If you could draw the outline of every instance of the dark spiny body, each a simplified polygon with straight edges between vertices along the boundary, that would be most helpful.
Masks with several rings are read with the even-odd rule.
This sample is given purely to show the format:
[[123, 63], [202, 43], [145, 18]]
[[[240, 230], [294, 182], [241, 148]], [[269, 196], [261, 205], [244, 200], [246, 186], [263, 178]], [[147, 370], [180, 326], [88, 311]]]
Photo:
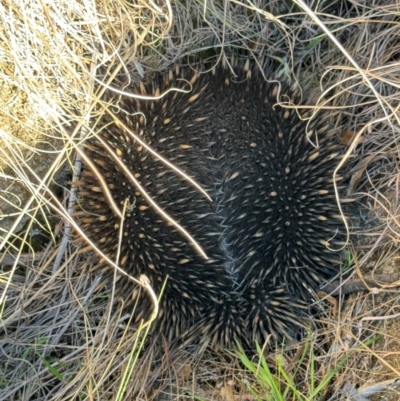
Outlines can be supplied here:
[[[172, 87], [190, 88], [180, 77], [192, 82], [191, 93], [170, 92], [160, 100], [145, 101], [129, 98], [123, 100], [118, 118], [151, 147], [198, 182], [212, 198], [211, 202], [191, 184], [151, 154], [107, 115], [100, 121], [103, 128], [99, 135], [114, 152], [114, 157], [101, 141], [95, 138], [87, 142], [85, 152], [104, 179], [116, 204], [122, 210], [125, 199], [129, 197], [129, 208], [124, 222], [119, 263], [122, 269], [137, 278], [143, 273], [148, 277], [155, 292], [159, 294], [168, 276], [161, 302], [157, 328], [170, 340], [182, 336], [186, 342], [206, 342], [229, 345], [235, 337], [247, 343], [262, 342], [270, 333], [278, 338], [291, 333], [298, 323], [301, 308], [311, 300], [310, 290], [316, 289], [321, 282], [337, 273], [339, 254], [327, 248], [339, 249], [343, 236], [336, 231], [343, 231], [334, 193], [333, 172], [341, 149], [330, 132], [326, 113], [307, 128], [318, 134], [319, 148], [313, 147], [306, 136], [306, 122], [300, 120], [296, 112], [276, 106], [278, 83], [268, 83], [255, 71], [238, 71], [238, 79], [232, 80], [231, 73], [220, 67], [216, 72], [199, 75], [188, 69], [172, 71], [165, 75], [158, 75], [147, 85], [140, 87], [142, 93], [153, 95]], [[79, 219], [86, 233], [109, 258], [115, 261], [121, 220], [110, 206], [95, 173], [88, 166], [83, 171]], [[123, 171], [116, 161], [116, 156], [130, 170], [154, 201], [188, 231], [201, 246], [209, 259], [203, 258], [186, 237], [160, 215]], [[117, 290], [132, 306], [139, 292], [133, 282], [123, 277], [117, 284]], [[147, 295], [141, 291], [137, 319], [147, 316], [151, 308]], [[283, 88], [286, 96], [292, 96], [287, 88]], [[140, 115], [133, 116], [139, 111], [143, 113], [146, 123]]]

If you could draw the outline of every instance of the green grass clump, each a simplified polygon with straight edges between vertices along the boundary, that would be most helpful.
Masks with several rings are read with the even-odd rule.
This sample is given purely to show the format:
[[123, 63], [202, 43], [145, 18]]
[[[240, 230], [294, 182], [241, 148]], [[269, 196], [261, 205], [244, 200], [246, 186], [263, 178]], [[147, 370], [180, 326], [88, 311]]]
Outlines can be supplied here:
[[[264, 400], [271, 401], [317, 401], [325, 399], [330, 383], [335, 376], [342, 368], [354, 352], [372, 344], [378, 340], [381, 336], [376, 336], [368, 340], [361, 344], [356, 348], [339, 357], [330, 363], [333, 366], [326, 370], [319, 368], [313, 345], [314, 342], [311, 333], [303, 346], [303, 350], [296, 363], [292, 368], [287, 368], [287, 363], [282, 352], [276, 359], [275, 367], [271, 368], [268, 364], [260, 345], [256, 342], [258, 361], [250, 360], [240, 344], [237, 344], [237, 348], [236, 353], [247, 370], [250, 371], [256, 380], [254, 384], [247, 383], [248, 389], [256, 401], [260, 401]], [[325, 373], [321, 376], [321, 371]]]

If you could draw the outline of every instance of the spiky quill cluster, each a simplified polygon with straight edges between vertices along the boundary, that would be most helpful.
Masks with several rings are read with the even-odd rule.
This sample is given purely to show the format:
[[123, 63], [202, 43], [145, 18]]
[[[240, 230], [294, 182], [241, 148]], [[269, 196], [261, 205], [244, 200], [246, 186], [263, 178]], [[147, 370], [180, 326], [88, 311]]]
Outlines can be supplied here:
[[[157, 294], [166, 282], [156, 328], [171, 341], [181, 336], [186, 343], [197, 342], [228, 345], [236, 338], [247, 344], [262, 343], [270, 333], [277, 338], [291, 334], [299, 322], [302, 307], [311, 301], [310, 291], [337, 273], [339, 254], [331, 250], [340, 248], [343, 231], [334, 191], [333, 174], [341, 149], [330, 130], [327, 113], [308, 125], [294, 111], [276, 106], [278, 92], [284, 90], [286, 96], [297, 97], [285, 87], [265, 81], [261, 74], [247, 66], [236, 71], [237, 79], [226, 69], [221, 67], [208, 74], [200, 74], [188, 68], [176, 68], [165, 75], [157, 75], [146, 85], [141, 84], [131, 91], [145, 95], [159, 95], [171, 88], [180, 88], [185, 91], [171, 91], [158, 100], [123, 99], [120, 112], [113, 116], [106, 114], [100, 122], [100, 133], [85, 144], [87, 164], [82, 174], [77, 216], [82, 228], [93, 242], [112, 260], [116, 259], [124, 202], [128, 205], [123, 223], [119, 263], [122, 269], [135, 277], [146, 275]], [[147, 316], [151, 308], [148, 296], [122, 275], [116, 288], [130, 306], [140, 297], [136, 311], [137, 320]], [[318, 147], [312, 146], [306, 130], [318, 134]], [[204, 193], [182, 174], [187, 175], [200, 185]], [[179, 172], [161, 158], [172, 164]]]

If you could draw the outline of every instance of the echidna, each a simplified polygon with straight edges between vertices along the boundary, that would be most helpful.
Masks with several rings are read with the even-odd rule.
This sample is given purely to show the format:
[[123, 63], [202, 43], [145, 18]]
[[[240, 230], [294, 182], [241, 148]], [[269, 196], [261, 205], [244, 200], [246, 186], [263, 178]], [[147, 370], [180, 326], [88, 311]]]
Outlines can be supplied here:
[[[291, 334], [298, 324], [302, 306], [311, 302], [312, 290], [337, 273], [339, 254], [331, 250], [341, 248], [343, 231], [334, 190], [333, 174], [342, 148], [329, 128], [329, 116], [325, 113], [309, 125], [294, 111], [276, 105], [279, 92], [292, 99], [297, 96], [275, 81], [268, 83], [257, 70], [247, 64], [236, 70], [236, 79], [227, 68], [218, 67], [211, 73], [200, 74], [189, 68], [175, 68], [165, 75], [159, 73], [149, 83], [139, 85], [131, 91], [156, 97], [171, 88], [181, 88], [155, 100], [124, 98], [117, 115], [106, 114], [96, 128], [100, 133], [85, 143], [85, 153], [90, 162], [82, 172], [78, 220], [90, 239], [112, 260], [116, 260], [123, 206], [126, 199], [128, 206], [123, 224], [119, 263], [122, 269], [135, 277], [146, 274], [157, 294], [165, 286], [161, 301], [157, 329], [170, 340], [182, 336], [186, 341], [228, 345], [236, 338], [246, 343], [262, 342], [271, 334], [277, 338]], [[117, 285], [118, 291], [131, 306], [139, 297], [137, 319], [145, 317], [152, 310], [147, 295], [139, 291], [131, 281], [122, 276]], [[205, 193], [161, 159], [165, 159], [199, 184]], [[309, 132], [317, 134], [319, 147], [312, 146]], [[158, 153], [152, 154], [134, 135]], [[166, 212], [177, 224], [167, 220], [160, 210]]]

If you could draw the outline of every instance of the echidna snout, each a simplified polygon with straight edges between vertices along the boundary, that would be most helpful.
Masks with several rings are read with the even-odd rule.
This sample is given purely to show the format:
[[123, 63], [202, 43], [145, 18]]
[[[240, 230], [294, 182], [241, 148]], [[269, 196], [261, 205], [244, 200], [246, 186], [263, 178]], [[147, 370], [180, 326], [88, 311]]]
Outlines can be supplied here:
[[[81, 177], [82, 182], [80, 224], [97, 246], [112, 259], [116, 258], [121, 220], [114, 208], [122, 209], [126, 198], [129, 204], [123, 224], [119, 263], [122, 269], [136, 278], [145, 273], [156, 292], [160, 292], [167, 278], [156, 328], [170, 340], [183, 335], [186, 342], [208, 342], [229, 346], [235, 337], [245, 342], [263, 341], [271, 334], [278, 338], [291, 333], [299, 323], [300, 309], [311, 300], [310, 290], [316, 289], [321, 282], [337, 273], [339, 255], [330, 249], [340, 248], [342, 226], [335, 197], [333, 175], [341, 148], [331, 131], [326, 113], [311, 122], [308, 130], [318, 134], [319, 148], [313, 147], [306, 136], [306, 122], [300, 119], [296, 112], [276, 105], [279, 89], [292, 97], [289, 89], [276, 83], [267, 83], [256, 70], [237, 70], [238, 78], [233, 81], [228, 70], [218, 67], [213, 74], [199, 74], [184, 68], [154, 77], [148, 84], [140, 86], [142, 94], [159, 94], [170, 88], [185, 85], [182, 78], [190, 82], [192, 89], [189, 93], [171, 91], [159, 100], [122, 99], [117, 117], [123, 124], [115, 124], [113, 117], [107, 114], [101, 120], [101, 133], [85, 143], [85, 153], [95, 167], [86, 166]], [[122, 277], [117, 284], [117, 290], [131, 306], [139, 295], [137, 318], [148, 316], [151, 307], [147, 295], [136, 290], [131, 281]], [[210, 198], [136, 140], [134, 135], [199, 184]], [[205, 253], [204, 257], [176, 224], [184, 228]], [[112, 206], [102, 187], [98, 174], [102, 177], [116, 206]], [[174, 219], [177, 224], [169, 223], [152, 202]]]

